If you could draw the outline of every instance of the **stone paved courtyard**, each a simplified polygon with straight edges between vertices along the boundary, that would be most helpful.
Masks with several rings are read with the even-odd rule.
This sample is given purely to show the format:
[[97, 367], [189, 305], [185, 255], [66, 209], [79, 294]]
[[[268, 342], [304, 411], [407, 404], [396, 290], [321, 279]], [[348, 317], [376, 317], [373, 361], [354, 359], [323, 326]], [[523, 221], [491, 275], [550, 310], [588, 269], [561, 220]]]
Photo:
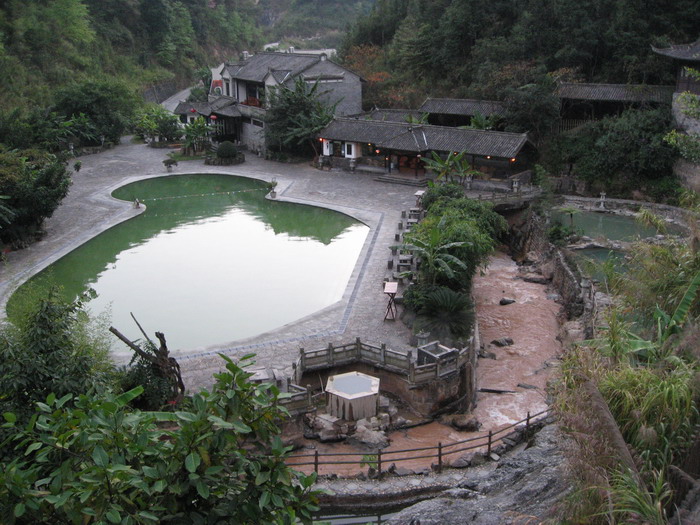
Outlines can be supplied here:
[[[217, 351], [234, 357], [253, 352], [257, 354], [257, 364], [284, 369], [289, 373], [300, 348], [317, 349], [332, 343], [351, 342], [357, 337], [372, 344], [386, 343], [389, 348], [400, 351], [409, 349], [409, 332], [401, 322], [383, 321], [387, 298], [383, 292], [383, 280], [387, 272], [386, 267], [401, 211], [415, 205], [414, 187], [383, 183], [373, 180], [373, 175], [317, 170], [306, 164], [284, 164], [266, 161], [249, 154], [244, 164], [230, 167], [205, 166], [203, 161], [181, 162], [171, 175], [198, 173], [227, 173], [269, 181], [278, 180], [278, 199], [319, 205], [347, 213], [370, 226], [368, 236], [342, 300], [318, 313], [257, 337], [184, 352], [177, 351], [177, 341], [169, 341], [169, 346], [180, 362], [187, 387], [192, 390], [211, 385], [213, 373], [220, 370], [222, 361]], [[104, 230], [142, 212], [129, 204], [109, 196], [115, 188], [136, 180], [166, 175], [162, 162], [169, 150], [150, 148], [142, 144], [131, 144], [126, 137], [121, 145], [102, 153], [81, 157], [82, 170], [74, 175], [69, 195], [45, 226], [47, 233], [43, 240], [26, 249], [8, 254], [0, 269], [0, 305], [3, 311], [9, 297], [16, 288], [34, 274]], [[150, 334], [157, 330], [168, 334], [168, 326], [145, 327]]]

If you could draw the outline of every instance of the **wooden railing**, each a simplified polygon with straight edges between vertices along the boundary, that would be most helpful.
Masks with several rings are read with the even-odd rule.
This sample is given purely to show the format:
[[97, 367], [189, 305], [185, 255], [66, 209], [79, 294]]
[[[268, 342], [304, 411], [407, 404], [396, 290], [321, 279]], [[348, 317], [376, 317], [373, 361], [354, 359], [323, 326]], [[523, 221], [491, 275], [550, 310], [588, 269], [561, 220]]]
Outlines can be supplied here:
[[[486, 455], [490, 456], [494, 447], [503, 441], [512, 430], [522, 430], [527, 440], [535, 425], [543, 421], [549, 414], [549, 409], [532, 415], [528, 412], [526, 418], [495, 431], [490, 430], [486, 433], [467, 439], [446, 444], [439, 442], [434, 446], [388, 451], [377, 450], [374, 454], [369, 455], [361, 452], [353, 453], [320, 453], [316, 450], [313, 454], [294, 455], [287, 458], [287, 464], [292, 467], [313, 466], [315, 474], [319, 472], [319, 467], [326, 465], [356, 465], [361, 466], [370, 463], [376, 464], [377, 475], [381, 475], [387, 463], [398, 463], [420, 459], [435, 459], [437, 471], [441, 471], [444, 465], [445, 459], [456, 454], [479, 449], [486, 449]], [[357, 460], [332, 460], [337, 456], [348, 457], [358, 456]], [[416, 452], [421, 454], [417, 455], [408, 455]], [[517, 428], [522, 425], [521, 429]]]

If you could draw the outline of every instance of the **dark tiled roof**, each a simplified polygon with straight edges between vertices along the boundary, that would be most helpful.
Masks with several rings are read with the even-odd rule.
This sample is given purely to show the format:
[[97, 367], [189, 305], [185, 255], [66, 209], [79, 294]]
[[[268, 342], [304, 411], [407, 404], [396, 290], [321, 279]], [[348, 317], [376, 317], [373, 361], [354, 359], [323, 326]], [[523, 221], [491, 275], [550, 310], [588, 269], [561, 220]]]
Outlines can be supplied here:
[[661, 86], [618, 84], [572, 83], [561, 82], [556, 91], [556, 95], [562, 99], [588, 100], [595, 101], [640, 102], [671, 102], [674, 86]]
[[236, 105], [232, 105], [213, 111], [217, 115], [229, 117], [240, 117], [241, 113]]
[[[175, 114], [184, 115], [200, 115], [208, 117], [212, 114], [216, 114], [222, 116], [235, 117], [241, 115], [234, 100], [228, 97], [220, 97], [206, 102], [180, 102], [174, 111]], [[194, 112], [190, 111], [194, 108]]]
[[526, 134], [509, 133], [440, 126], [381, 121], [351, 118], [336, 118], [318, 135], [324, 139], [374, 144], [382, 148], [418, 153], [433, 151], [447, 152], [451, 151], [462, 152], [473, 155], [511, 158], [516, 156], [528, 140]]
[[246, 60], [233, 64], [227, 64], [224, 68], [234, 78], [254, 82], [262, 83], [267, 75], [271, 74], [278, 83], [285, 82], [309, 70], [309, 78], [325, 78], [329, 75], [341, 78], [344, 71], [350, 71], [342, 66], [317, 54], [262, 52], [252, 56]]
[[[197, 114], [205, 116], [209, 116], [212, 112], [211, 105], [207, 102], [180, 102], [177, 106], [174, 111], [175, 114]], [[193, 108], [195, 111], [191, 111]]]
[[661, 55], [684, 61], [693, 61], [695, 62], [700, 61], [700, 38], [693, 43], [680, 45], [673, 45], [666, 48], [657, 48], [652, 46], [653, 51]]
[[496, 101], [468, 99], [427, 98], [420, 108], [421, 111], [433, 114], [442, 114], [468, 116], [472, 116], [478, 113], [486, 117], [493, 115], [503, 116], [505, 113], [505, 106], [502, 102]]
[[426, 113], [418, 110], [400, 109], [380, 109], [378, 108], [373, 110], [351, 116], [354, 118], [369, 120], [373, 120], [391, 122], [396, 122], [407, 123], [410, 116], [415, 119], [419, 119]]

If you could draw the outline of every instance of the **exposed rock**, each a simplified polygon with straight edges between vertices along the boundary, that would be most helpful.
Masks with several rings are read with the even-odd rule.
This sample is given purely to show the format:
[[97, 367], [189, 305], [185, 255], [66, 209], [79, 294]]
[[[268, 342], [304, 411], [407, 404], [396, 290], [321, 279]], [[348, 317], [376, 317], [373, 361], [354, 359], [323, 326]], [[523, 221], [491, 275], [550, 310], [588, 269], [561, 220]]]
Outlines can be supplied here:
[[464, 414], [460, 414], [452, 419], [451, 424], [453, 427], [459, 430], [474, 432], [474, 431], [478, 431], [481, 426], [481, 424], [476, 417]]
[[463, 488], [455, 488], [444, 491], [441, 496], [446, 498], [453, 499], [471, 499], [476, 498], [478, 494], [471, 490]]
[[504, 297], [500, 299], [499, 304], [502, 305], [507, 305], [512, 304], [516, 302], [515, 299]]
[[530, 384], [524, 383], [518, 383], [517, 386], [524, 389], [536, 389], [539, 387]]
[[522, 277], [523, 281], [538, 284], [546, 285], [551, 281], [547, 277], [540, 275], [530, 273], [525, 275]]
[[348, 444], [350, 444], [366, 448], [372, 450], [382, 449], [389, 445], [388, 439], [384, 433], [380, 431], [375, 431], [365, 427], [358, 427], [357, 431], [347, 439]]
[[385, 396], [381, 395], [379, 395], [379, 397], [378, 406], [381, 411], [387, 411], [391, 405], [390, 399]]
[[497, 452], [493, 452], [489, 455], [489, 459], [493, 460], [491, 461], [497, 462], [501, 459], [499, 454], [495, 453]]
[[557, 523], [556, 516], [551, 515], [557, 504], [570, 489], [565, 470], [565, 464], [559, 443], [559, 435], [555, 425], [550, 425], [534, 436], [533, 446], [501, 458], [497, 468], [474, 473], [474, 478], [461, 481], [456, 487], [441, 493], [439, 497], [424, 501], [402, 510], [387, 522], [392, 525], [450, 525], [454, 524], [493, 525], [524, 523], [538, 523], [550, 518]]
[[475, 452], [472, 456], [471, 461], [471, 466], [476, 466], [483, 465], [486, 461], [486, 457], [484, 453], [479, 452]]
[[481, 350], [478, 353], [478, 357], [483, 358], [487, 358], [496, 360], [497, 358], [496, 354], [493, 352], [489, 352]]
[[492, 344], [499, 347], [504, 347], [513, 345], [514, 343], [513, 339], [509, 337], [504, 337], [502, 338], [496, 339], [491, 341], [491, 345]]
[[344, 440], [347, 436], [346, 434], [342, 434], [332, 430], [328, 430], [324, 429], [324, 430], [320, 431], [318, 435], [318, 439], [323, 443], [327, 443], [338, 442]]
[[466, 468], [470, 466], [473, 453], [468, 453], [461, 456], [451, 463], [450, 466], [453, 468]]
[[397, 476], [402, 477], [416, 474], [413, 470], [403, 467], [396, 467], [396, 468], [393, 473]]

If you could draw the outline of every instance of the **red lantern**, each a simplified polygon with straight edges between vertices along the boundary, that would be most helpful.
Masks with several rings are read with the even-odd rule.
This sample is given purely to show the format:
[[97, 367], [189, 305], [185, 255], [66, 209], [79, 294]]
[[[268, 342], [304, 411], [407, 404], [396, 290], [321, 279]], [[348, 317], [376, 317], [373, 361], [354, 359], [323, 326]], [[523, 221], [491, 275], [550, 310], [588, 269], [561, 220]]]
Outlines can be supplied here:
[[215, 121], [218, 117], [216, 115], [212, 115], [211, 114], [210, 119]]
[[190, 111], [192, 113], [196, 113], [196, 109], [195, 108], [191, 108]]

